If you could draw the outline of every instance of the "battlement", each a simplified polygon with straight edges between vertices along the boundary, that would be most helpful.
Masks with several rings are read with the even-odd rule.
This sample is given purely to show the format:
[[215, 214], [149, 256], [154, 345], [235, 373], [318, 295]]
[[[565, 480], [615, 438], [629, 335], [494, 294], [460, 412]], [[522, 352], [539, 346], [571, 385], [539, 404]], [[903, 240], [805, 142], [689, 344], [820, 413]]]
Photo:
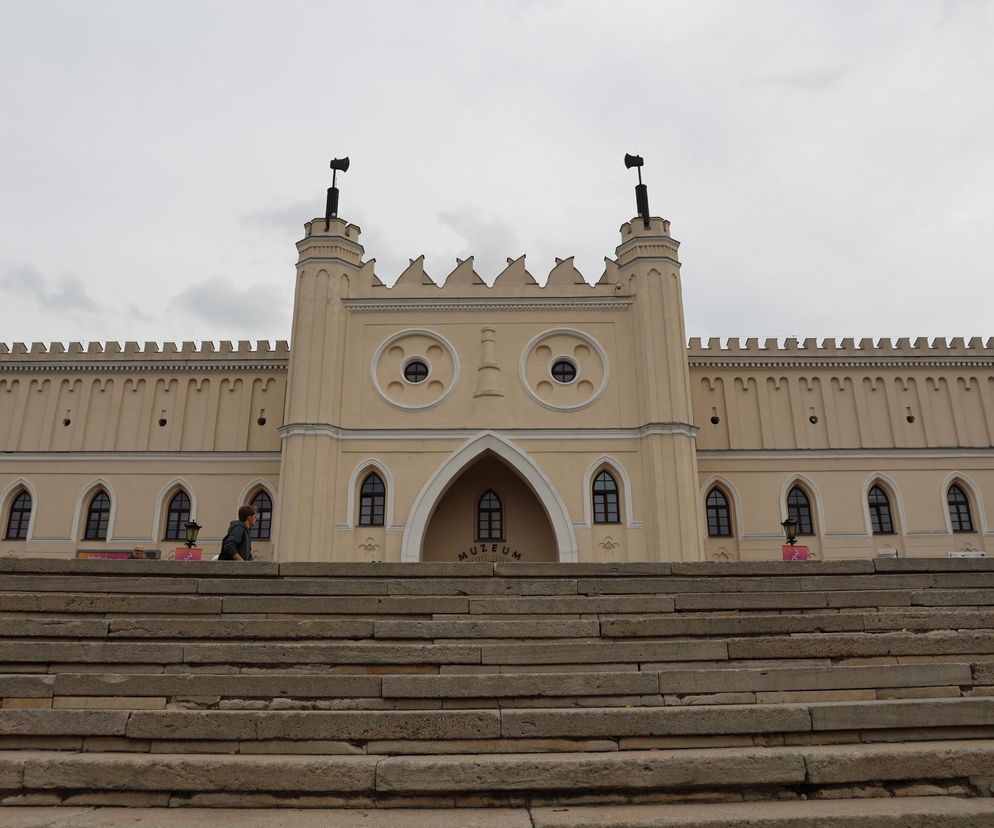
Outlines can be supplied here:
[[905, 357], [972, 356], [989, 358], [994, 356], [994, 338], [973, 337], [967, 340], [961, 336], [950, 339], [925, 337], [889, 339], [860, 338], [825, 339], [811, 338], [764, 339], [752, 338], [747, 339], [710, 337], [706, 341], [699, 337], [692, 337], [688, 344], [688, 356], [707, 358], [740, 356], [777, 357]]
[[620, 268], [640, 257], [664, 258], [676, 263], [679, 244], [669, 236], [670, 222], [654, 216], [647, 230], [640, 221], [627, 222], [620, 227], [622, 242], [616, 251], [617, 259], [604, 256], [604, 269], [599, 273], [584, 274], [576, 267], [573, 256], [557, 257], [544, 282], [539, 280], [527, 269], [525, 255], [506, 259], [507, 264], [493, 280], [487, 282], [476, 269], [473, 256], [456, 258], [454, 267], [443, 277], [434, 278], [425, 270], [425, 255], [409, 259], [409, 264], [394, 280], [376, 273], [376, 258], [364, 259], [364, 250], [358, 240], [362, 231], [359, 227], [337, 218], [329, 220], [327, 230], [324, 219], [315, 219], [305, 224], [305, 236], [297, 245], [299, 254], [298, 269], [312, 264], [323, 268], [335, 260], [358, 267], [358, 273], [349, 272], [348, 298], [368, 299], [399, 298], [471, 298], [476, 299], [588, 297], [629, 297], [638, 291], [638, 280], [622, 276]]
[[182, 342], [148, 342], [127, 341], [122, 344], [116, 341], [83, 343], [76, 340], [67, 344], [60, 342], [8, 343], [0, 342], [0, 362], [104, 362], [157, 362], [252, 361], [286, 361], [289, 355], [289, 345], [286, 340], [268, 341], [221, 341], [216, 343], [210, 340], [199, 342], [190, 341]]
[[421, 255], [409, 260], [409, 264], [392, 284], [375, 272], [375, 258], [364, 262], [357, 277], [350, 279], [349, 298], [435, 298], [446, 297], [495, 298], [553, 296], [605, 296], [630, 295], [631, 289], [621, 277], [615, 260], [605, 257], [604, 269], [594, 282], [588, 281], [575, 265], [573, 257], [557, 258], [544, 283], [539, 282], [526, 266], [526, 257], [508, 258], [506, 266], [491, 284], [487, 283], [476, 270], [473, 256], [463, 259], [457, 258], [455, 265], [440, 283], [431, 277], [425, 268], [425, 256]]

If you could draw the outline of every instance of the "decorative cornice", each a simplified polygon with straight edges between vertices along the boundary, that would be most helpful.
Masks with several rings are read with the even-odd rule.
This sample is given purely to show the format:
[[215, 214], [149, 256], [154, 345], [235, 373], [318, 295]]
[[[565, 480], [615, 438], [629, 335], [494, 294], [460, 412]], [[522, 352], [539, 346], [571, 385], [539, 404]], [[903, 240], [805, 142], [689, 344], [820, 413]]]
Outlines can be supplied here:
[[152, 451], [48, 451], [37, 452], [0, 451], [0, 463], [6, 460], [15, 460], [19, 463], [34, 461], [50, 461], [54, 460], [71, 461], [137, 462], [160, 461], [207, 462], [230, 461], [267, 461], [280, 462], [281, 451], [245, 451], [241, 452], [223, 451], [178, 451], [174, 452]]
[[[569, 440], [600, 439], [638, 439], [650, 436], [668, 434], [695, 437], [699, 429], [691, 424], [672, 422], [658, 422], [630, 428], [582, 428], [488, 429], [508, 440]], [[322, 423], [291, 423], [283, 426], [278, 430], [284, 439], [294, 436], [322, 436], [345, 440], [467, 440], [481, 433], [481, 429], [350, 429]]]
[[739, 358], [710, 358], [690, 356], [688, 362], [690, 369], [714, 368], [743, 370], [777, 368], [781, 369], [808, 368], [824, 369], [829, 368], [920, 368], [924, 367], [947, 368], [965, 367], [994, 368], [994, 357], [966, 356], [962, 357], [948, 356], [941, 358], [923, 356], [919, 357], [906, 356], [893, 358], [869, 357], [864, 358], [858, 357], [841, 358], [837, 357], [817, 358], [766, 358], [758, 355]]
[[920, 460], [924, 458], [947, 459], [965, 459], [969, 458], [986, 459], [994, 458], [994, 448], [907, 448], [861, 448], [825, 449], [697, 449], [698, 460], [787, 460], [791, 461], [819, 459], [835, 460], [900, 459]]
[[73, 371], [74, 372], [108, 372], [113, 373], [126, 372], [175, 372], [258, 371], [263, 370], [281, 372], [287, 370], [288, 358], [284, 357], [270, 361], [244, 361], [219, 359], [210, 361], [173, 361], [166, 359], [152, 361], [142, 360], [115, 361], [103, 360], [58, 360], [10, 361], [0, 357], [0, 373]]
[[451, 311], [474, 310], [480, 311], [507, 310], [624, 310], [634, 302], [632, 296], [560, 297], [537, 297], [521, 298], [496, 296], [475, 298], [467, 297], [434, 298], [428, 297], [405, 297], [376, 299], [356, 298], [343, 300], [343, 304], [352, 312], [389, 311]]

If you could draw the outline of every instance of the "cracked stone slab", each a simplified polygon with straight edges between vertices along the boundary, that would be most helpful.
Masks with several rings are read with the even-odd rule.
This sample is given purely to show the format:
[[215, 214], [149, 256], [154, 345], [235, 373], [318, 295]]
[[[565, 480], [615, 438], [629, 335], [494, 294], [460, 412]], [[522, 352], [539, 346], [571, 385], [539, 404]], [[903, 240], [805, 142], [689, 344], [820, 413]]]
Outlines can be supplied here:
[[498, 755], [393, 757], [383, 760], [377, 769], [377, 790], [387, 792], [495, 791], [697, 788], [715, 786], [798, 783], [804, 780], [804, 761], [799, 753], [724, 749], [711, 751], [682, 750], [665, 752], [631, 751], [606, 754], [506, 754]]

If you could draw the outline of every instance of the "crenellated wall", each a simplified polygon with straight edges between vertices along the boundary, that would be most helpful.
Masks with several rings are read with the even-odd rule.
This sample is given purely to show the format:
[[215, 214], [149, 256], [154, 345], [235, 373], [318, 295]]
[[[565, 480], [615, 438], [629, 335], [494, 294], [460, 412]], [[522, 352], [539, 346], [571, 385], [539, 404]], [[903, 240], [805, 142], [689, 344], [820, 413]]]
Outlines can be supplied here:
[[274, 348], [269, 342], [209, 343], [143, 343], [91, 343], [85, 348], [79, 342], [28, 345], [0, 343], [0, 450], [22, 452], [146, 452], [279, 451], [289, 343], [280, 340]]
[[729, 339], [723, 346], [718, 339], [709, 339], [706, 348], [700, 339], [691, 339], [687, 353], [693, 388], [695, 421], [700, 427], [698, 449], [853, 449], [989, 447], [994, 444], [994, 339], [905, 339], [867, 339], [766, 341]]

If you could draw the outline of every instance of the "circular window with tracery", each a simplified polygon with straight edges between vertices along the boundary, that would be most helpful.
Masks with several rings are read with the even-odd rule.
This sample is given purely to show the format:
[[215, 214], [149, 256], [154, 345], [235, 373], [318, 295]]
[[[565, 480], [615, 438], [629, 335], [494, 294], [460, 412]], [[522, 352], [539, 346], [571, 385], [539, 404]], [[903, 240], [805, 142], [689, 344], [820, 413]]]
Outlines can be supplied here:
[[403, 371], [404, 377], [409, 383], [417, 384], [425, 381], [429, 374], [429, 367], [423, 360], [417, 359], [412, 359], [405, 365]]
[[576, 379], [577, 371], [575, 364], [571, 361], [567, 359], [558, 359], [551, 365], [551, 374], [554, 380], [562, 384], [567, 384], [571, 383]]

